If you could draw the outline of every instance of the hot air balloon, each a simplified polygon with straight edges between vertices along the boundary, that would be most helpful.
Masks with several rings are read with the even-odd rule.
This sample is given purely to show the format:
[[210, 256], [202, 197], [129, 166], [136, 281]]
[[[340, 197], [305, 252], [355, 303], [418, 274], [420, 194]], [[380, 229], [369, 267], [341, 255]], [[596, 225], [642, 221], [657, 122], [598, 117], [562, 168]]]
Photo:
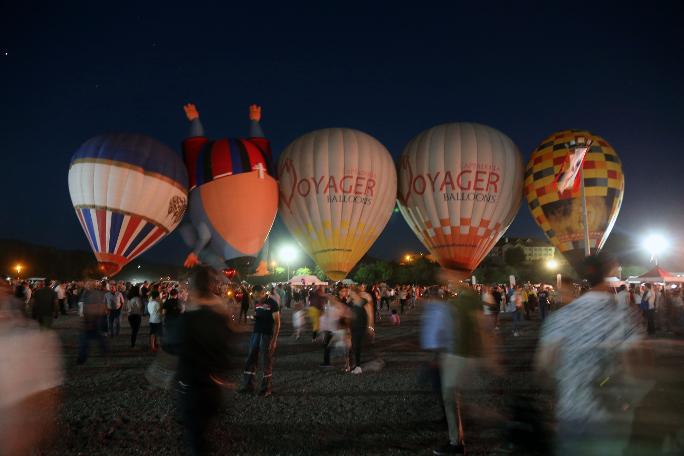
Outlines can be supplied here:
[[207, 138], [199, 121], [199, 116], [194, 105], [185, 105], [186, 114], [191, 122], [191, 134], [183, 143], [183, 152], [190, 183], [189, 208], [189, 222], [180, 229], [185, 240], [193, 249], [184, 263], [189, 268], [201, 260], [219, 269], [224, 268], [228, 260], [232, 267], [256, 266], [255, 258], [263, 247], [276, 216], [278, 201], [277, 183], [272, 175], [270, 143], [264, 136], [259, 125], [261, 109], [254, 105], [250, 107], [250, 138], [228, 138], [213, 140]]
[[380, 234], [390, 218], [396, 197], [396, 173], [392, 159], [386, 148], [374, 138], [362, 132], [346, 128], [327, 128], [307, 133], [290, 144], [281, 155], [278, 166], [281, 217], [292, 234], [306, 252], [332, 280], [342, 280], [367, 251]]
[[522, 159], [512, 140], [494, 128], [474, 123], [450, 123], [436, 126], [424, 131], [410, 141], [401, 154], [398, 166], [398, 198], [400, 210], [412, 230], [434, 257], [443, 267], [470, 272], [475, 269], [510, 225], [520, 205], [522, 184]]
[[525, 170], [524, 193], [533, 216], [549, 240], [566, 258], [577, 271], [585, 255], [584, 230], [582, 210], [581, 188], [577, 186], [571, 187], [563, 192], [558, 192], [557, 179], [561, 169], [567, 167], [569, 155], [576, 143], [591, 140], [591, 145], [584, 157], [583, 172], [591, 253], [596, 253], [601, 249], [611, 231], [619, 212], [624, 192], [624, 178], [621, 167], [621, 163], [615, 151], [603, 138], [582, 130], [563, 130], [548, 136], [533, 152]]
[[187, 204], [187, 174], [183, 163], [174, 151], [152, 138], [143, 135], [122, 133], [97, 136], [86, 141], [72, 157], [68, 177], [69, 189], [74, 209], [103, 273], [110, 277], [119, 272], [123, 266], [158, 242], [178, 225], [183, 217]]

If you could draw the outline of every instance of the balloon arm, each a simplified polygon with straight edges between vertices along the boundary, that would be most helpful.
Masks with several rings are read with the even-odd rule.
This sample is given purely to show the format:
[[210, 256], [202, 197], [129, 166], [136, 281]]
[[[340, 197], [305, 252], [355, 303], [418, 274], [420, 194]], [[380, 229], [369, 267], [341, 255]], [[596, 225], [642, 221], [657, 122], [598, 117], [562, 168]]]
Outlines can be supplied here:
[[204, 129], [202, 124], [199, 118], [196, 118], [191, 121], [189, 136], [190, 137], [205, 136]]
[[210, 231], [208, 227], [205, 223], [200, 223], [197, 229], [197, 239], [194, 246], [193, 252], [197, 255], [199, 255], [201, 251], [205, 248], [210, 241], [212, 236]]
[[265, 136], [261, 127], [259, 121], [254, 120], [250, 120], [249, 135], [249, 137], [254, 138], [264, 138]]

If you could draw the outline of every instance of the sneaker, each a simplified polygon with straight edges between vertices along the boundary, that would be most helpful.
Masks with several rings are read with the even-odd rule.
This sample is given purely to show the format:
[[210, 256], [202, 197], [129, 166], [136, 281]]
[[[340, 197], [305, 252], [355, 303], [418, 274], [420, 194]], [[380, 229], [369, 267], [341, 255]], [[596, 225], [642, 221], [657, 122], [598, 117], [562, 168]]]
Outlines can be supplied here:
[[514, 337], [518, 337], [519, 335], [520, 334], [516, 331], [514, 331], [513, 334]]
[[351, 372], [352, 374], [356, 374], [357, 375], [362, 373], [362, 370], [360, 366], [356, 366]]
[[433, 449], [433, 455], [440, 455], [465, 454], [465, 449], [463, 445], [454, 445], [448, 442], [447, 444], [437, 449]]

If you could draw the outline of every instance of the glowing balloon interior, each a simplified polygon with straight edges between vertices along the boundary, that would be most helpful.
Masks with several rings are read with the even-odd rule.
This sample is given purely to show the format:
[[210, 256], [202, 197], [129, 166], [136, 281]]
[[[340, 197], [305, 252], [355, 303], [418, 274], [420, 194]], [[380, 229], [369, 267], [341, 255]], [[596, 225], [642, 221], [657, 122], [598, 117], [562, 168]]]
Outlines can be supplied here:
[[398, 166], [398, 196], [399, 208], [408, 224], [419, 239], [443, 267], [467, 271], [473, 271], [508, 228], [519, 208], [522, 188], [522, 161], [516, 146], [506, 135], [488, 126], [470, 123], [452, 123], [435, 126], [421, 133], [410, 141], [402, 153]]
[[171, 149], [152, 138], [141, 135], [124, 133], [97, 136], [85, 142], [72, 157], [68, 177], [70, 196], [79, 221], [104, 274], [108, 276], [115, 275], [130, 261], [144, 252], [177, 227], [183, 217], [187, 204], [187, 174], [181, 159]]
[[396, 199], [396, 172], [391, 156], [384, 146], [368, 134], [348, 128], [329, 128], [308, 133], [297, 139], [287, 147], [280, 157], [278, 168], [279, 181], [280, 213], [285, 224], [301, 246], [332, 280], [342, 280], [367, 251], [380, 234], [390, 218]]
[[579, 137], [592, 139], [592, 145], [586, 154], [583, 169], [583, 177], [586, 195], [587, 212], [591, 253], [596, 253], [602, 248], [617, 218], [623, 197], [624, 189], [624, 178], [619, 157], [615, 151], [603, 138], [581, 130], [563, 130], [550, 135], [534, 150], [525, 170], [524, 194], [534, 218], [549, 240], [568, 260], [573, 267], [578, 268], [584, 256], [584, 234], [582, 216], [581, 189], [572, 187], [561, 194], [553, 183], [570, 150], [570, 144]]

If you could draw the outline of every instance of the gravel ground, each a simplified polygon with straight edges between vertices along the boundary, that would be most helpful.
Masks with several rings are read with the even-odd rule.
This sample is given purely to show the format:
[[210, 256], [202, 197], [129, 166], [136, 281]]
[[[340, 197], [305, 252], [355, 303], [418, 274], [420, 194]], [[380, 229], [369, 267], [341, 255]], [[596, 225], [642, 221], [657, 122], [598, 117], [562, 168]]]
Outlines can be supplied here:
[[[428, 386], [417, 382], [419, 367], [429, 358], [418, 347], [419, 308], [404, 317], [400, 327], [389, 326], [386, 319], [377, 324], [377, 339], [373, 347], [365, 350], [364, 359], [383, 359], [385, 366], [382, 371], [357, 375], [343, 374], [341, 360], [335, 369], [321, 370], [318, 366], [322, 359], [322, 345], [311, 342], [308, 332], [297, 342], [292, 335], [290, 310], [283, 311], [283, 326], [274, 367], [274, 395], [269, 398], [239, 395], [232, 391], [225, 392], [226, 405], [212, 434], [216, 454], [279, 454], [288, 455], [341, 454], [432, 454], [430, 449], [447, 441], [446, 426], [437, 398]], [[128, 349], [129, 331], [128, 323], [122, 320], [122, 334], [112, 340], [112, 353], [102, 357], [94, 343], [86, 365], [75, 366], [79, 319], [71, 315], [57, 319], [54, 327], [62, 339], [66, 368], [63, 402], [57, 423], [59, 434], [50, 454], [167, 455], [184, 454], [181, 427], [176, 418], [173, 393], [153, 387], [145, 380], [145, 372], [156, 357], [148, 351], [147, 324], [144, 320], [138, 349]], [[537, 417], [549, 416], [550, 397], [531, 384], [531, 360], [539, 324], [527, 321], [522, 337], [512, 338], [504, 320], [499, 352], [506, 375], [485, 378], [477, 403], [476, 416], [465, 424], [469, 455], [500, 454], [509, 446], [505, 425], [510, 423], [511, 398], [518, 397], [513, 403], [518, 417], [532, 414]], [[239, 381], [240, 369], [247, 351], [247, 332], [240, 336], [234, 380]]]

